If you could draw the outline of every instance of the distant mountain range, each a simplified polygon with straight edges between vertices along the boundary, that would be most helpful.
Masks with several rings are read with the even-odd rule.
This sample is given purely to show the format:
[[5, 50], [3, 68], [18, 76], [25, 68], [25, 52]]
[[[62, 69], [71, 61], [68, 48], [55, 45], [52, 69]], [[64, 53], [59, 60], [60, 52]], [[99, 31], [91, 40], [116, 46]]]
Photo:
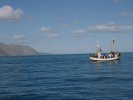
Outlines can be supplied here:
[[33, 55], [42, 55], [45, 53], [41, 53], [29, 46], [19, 45], [12, 44], [8, 45], [4, 44], [5, 43], [0, 43], [0, 56], [20, 56]]

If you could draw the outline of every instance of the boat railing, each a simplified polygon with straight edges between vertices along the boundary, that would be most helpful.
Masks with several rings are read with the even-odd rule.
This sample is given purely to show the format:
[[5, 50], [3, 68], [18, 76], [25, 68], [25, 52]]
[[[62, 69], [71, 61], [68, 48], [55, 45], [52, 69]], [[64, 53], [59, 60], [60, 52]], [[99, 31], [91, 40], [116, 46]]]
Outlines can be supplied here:
[[89, 57], [96, 58], [104, 59], [111, 58], [115, 58], [119, 56], [119, 54], [117, 53], [111, 53], [110, 55], [110, 52], [107, 56], [107, 54], [101, 55], [99, 58], [98, 55], [92, 55]]

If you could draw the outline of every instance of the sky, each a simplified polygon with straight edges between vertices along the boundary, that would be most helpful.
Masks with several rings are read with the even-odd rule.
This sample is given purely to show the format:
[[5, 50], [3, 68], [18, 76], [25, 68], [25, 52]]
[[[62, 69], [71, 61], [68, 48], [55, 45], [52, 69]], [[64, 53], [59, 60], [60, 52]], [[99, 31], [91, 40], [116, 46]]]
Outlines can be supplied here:
[[95, 52], [96, 48], [97, 41], [99, 42], [103, 51], [108, 52], [110, 51], [111, 47], [112, 38], [114, 38], [116, 42], [116, 49], [121, 52], [133, 52], [133, 0], [0, 0], [0, 42], [7, 44], [12, 44], [27, 45], [32, 47], [39, 51], [44, 53], [63, 54], [67, 54], [88, 53]]

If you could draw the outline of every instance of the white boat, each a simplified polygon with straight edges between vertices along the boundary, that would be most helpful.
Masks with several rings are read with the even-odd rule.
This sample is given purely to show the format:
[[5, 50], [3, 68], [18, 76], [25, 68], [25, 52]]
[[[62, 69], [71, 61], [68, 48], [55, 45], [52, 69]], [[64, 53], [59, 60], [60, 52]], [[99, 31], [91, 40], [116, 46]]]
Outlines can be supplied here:
[[119, 52], [115, 50], [115, 41], [113, 38], [112, 45], [112, 50], [110, 51], [111, 52], [105, 55], [102, 54], [102, 50], [98, 42], [97, 44], [97, 48], [96, 53], [91, 56], [90, 55], [90, 60], [93, 61], [110, 61], [119, 60], [120, 58], [120, 53]]
[[100, 58], [90, 57], [90, 60], [97, 61], [110, 61], [115, 60], [119, 60], [119, 57], [109, 58]]

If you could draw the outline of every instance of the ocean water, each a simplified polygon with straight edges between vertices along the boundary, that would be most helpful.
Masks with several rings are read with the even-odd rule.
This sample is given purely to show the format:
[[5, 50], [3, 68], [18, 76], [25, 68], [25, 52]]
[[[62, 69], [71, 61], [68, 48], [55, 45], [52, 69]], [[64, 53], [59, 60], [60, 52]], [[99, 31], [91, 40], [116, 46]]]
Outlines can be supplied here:
[[123, 53], [120, 60], [118, 61], [111, 62], [95, 63], [89, 61], [89, 54], [69, 55], [58, 55], [36, 56], [14, 57], [0, 57], [0, 100], [133, 100], [133, 53]]

